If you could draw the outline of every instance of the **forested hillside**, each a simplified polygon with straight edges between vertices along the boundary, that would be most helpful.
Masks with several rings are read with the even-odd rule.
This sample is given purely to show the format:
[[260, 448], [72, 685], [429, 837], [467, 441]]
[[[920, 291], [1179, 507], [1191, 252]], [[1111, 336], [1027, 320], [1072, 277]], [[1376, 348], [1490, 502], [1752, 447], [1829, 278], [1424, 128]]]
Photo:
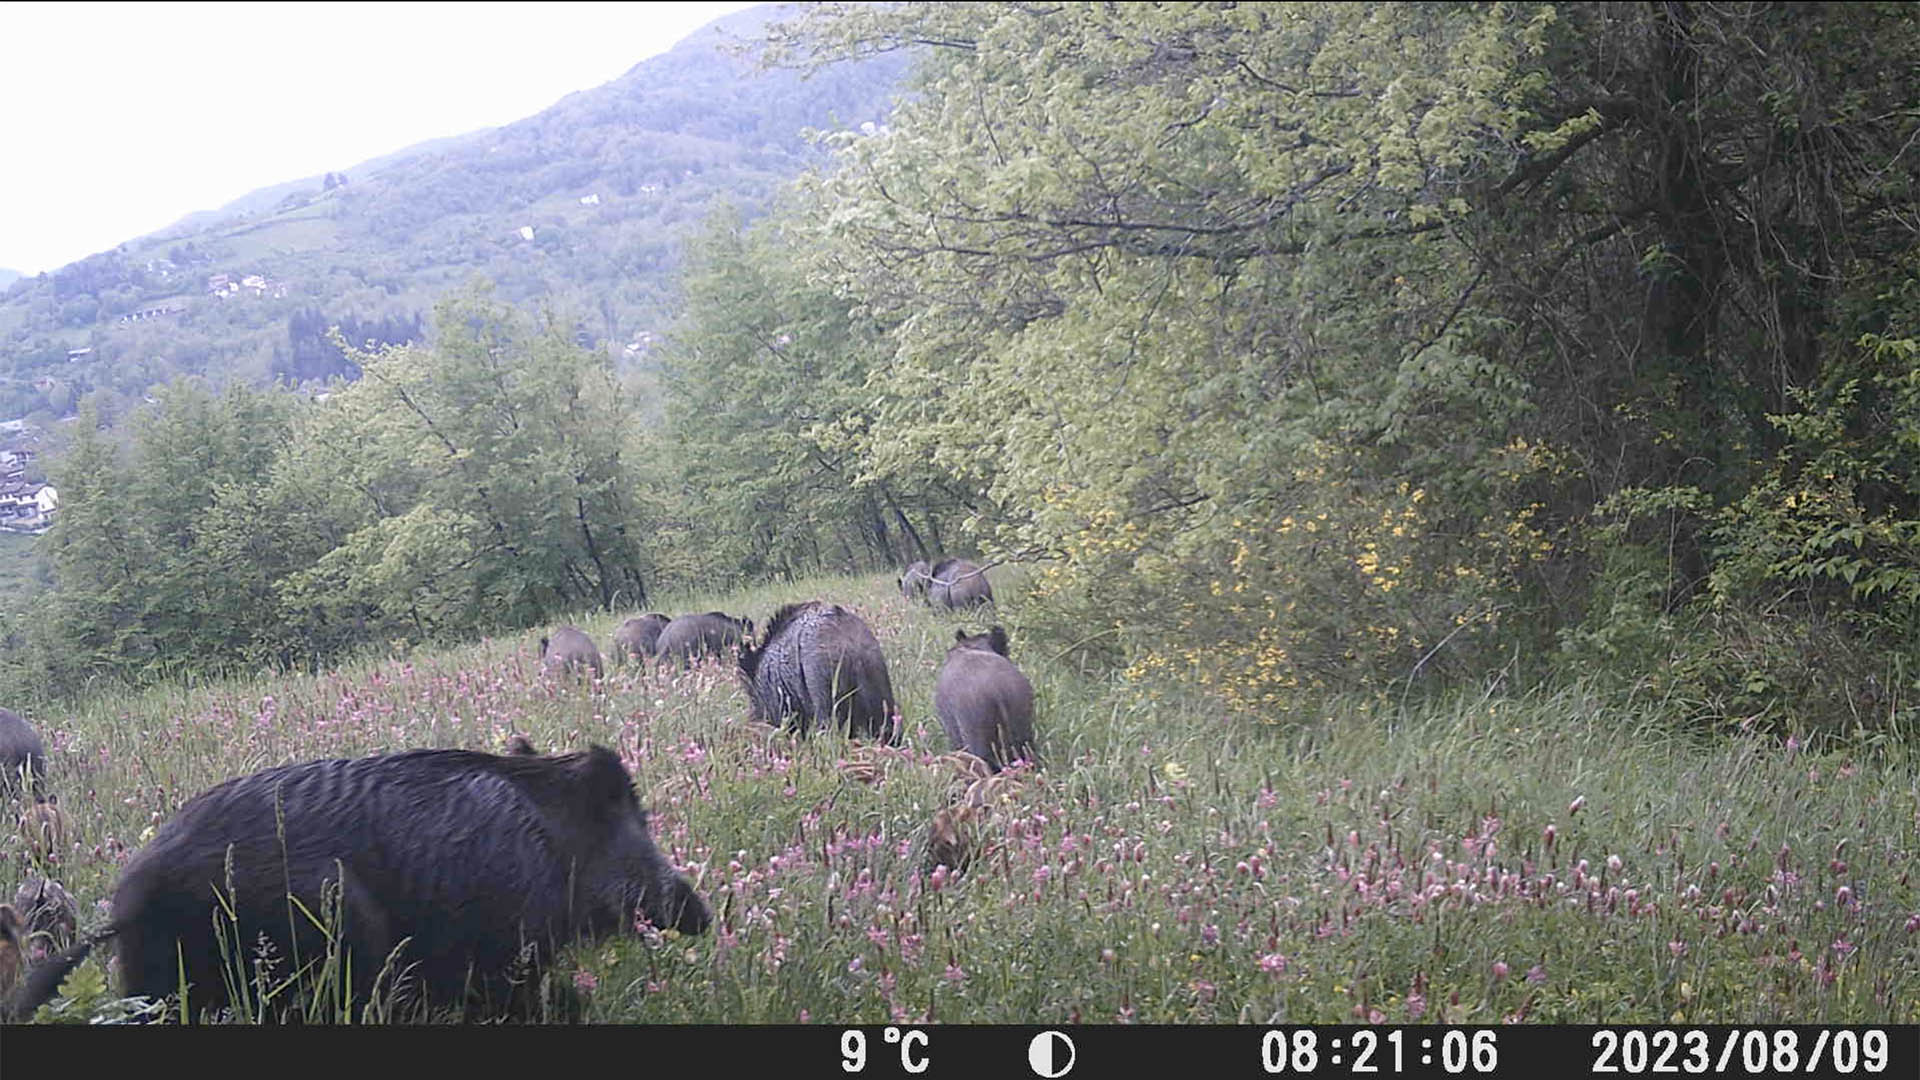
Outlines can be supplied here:
[[[664, 234], [637, 225], [628, 246], [573, 243], [577, 219], [537, 224], [554, 276], [493, 262], [499, 291], [459, 300], [438, 314], [437, 344], [343, 353], [367, 377], [323, 403], [175, 388], [121, 451], [85, 433], [59, 484], [68, 505], [48, 547], [59, 567], [31, 685], [59, 688], [102, 674], [319, 662], [368, 643], [455, 638], [677, 588], [879, 567], [961, 550], [1034, 566], [1029, 628], [1086, 662], [1202, 686], [1232, 709], [1270, 719], [1352, 689], [1405, 696], [1455, 679], [1593, 677], [1671, 701], [1678, 716], [1872, 729], [1912, 717], [1920, 671], [1920, 296], [1912, 170], [1900, 166], [1920, 130], [1916, 15], [1907, 7], [822, 7], [774, 29], [772, 86], [812, 87], [759, 114], [700, 101], [713, 72], [686, 55], [624, 81], [648, 93], [581, 95], [461, 152], [396, 165], [389, 180], [336, 185], [329, 200], [403, 238], [408, 259], [457, 248], [494, 192], [607, 191], [624, 214], [656, 183], [693, 213], [720, 209], [701, 175], [659, 175], [657, 147], [731, 140], [744, 173], [773, 180], [778, 134], [866, 85], [875, 58], [912, 58], [914, 91], [882, 124], [840, 129], [832, 155], [753, 221], [714, 211], [690, 251], [684, 311], [660, 352], [663, 410], [597, 394], [615, 368], [605, 353], [579, 349], [581, 326], [511, 309], [560, 272], [612, 259], [629, 269], [567, 278], [625, 334], [622, 311], [662, 310], [662, 278], [633, 271]], [[560, 146], [560, 131], [654, 132], [675, 117], [677, 135]], [[471, 214], [418, 215], [392, 192], [433, 190]], [[375, 342], [416, 337], [409, 322], [356, 323]]]
[[606, 86], [570, 95], [543, 113], [511, 125], [431, 142], [341, 171], [256, 192], [215, 213], [192, 215], [175, 227], [5, 288], [0, 304], [0, 417], [69, 415], [84, 393], [103, 390], [107, 415], [123, 415], [154, 387], [181, 373], [262, 383], [281, 377], [294, 381], [345, 372], [339, 355], [309, 325], [424, 320], [438, 296], [478, 275], [491, 280], [503, 298], [518, 304], [550, 303], [574, 320], [577, 339], [641, 357], [675, 310], [677, 249], [686, 229], [723, 201], [757, 214], [775, 188], [818, 154], [802, 136], [805, 128], [878, 120], [888, 106], [901, 64], [883, 61], [806, 80], [789, 71], [765, 71], [732, 47], [755, 39], [772, 6], [728, 16]]

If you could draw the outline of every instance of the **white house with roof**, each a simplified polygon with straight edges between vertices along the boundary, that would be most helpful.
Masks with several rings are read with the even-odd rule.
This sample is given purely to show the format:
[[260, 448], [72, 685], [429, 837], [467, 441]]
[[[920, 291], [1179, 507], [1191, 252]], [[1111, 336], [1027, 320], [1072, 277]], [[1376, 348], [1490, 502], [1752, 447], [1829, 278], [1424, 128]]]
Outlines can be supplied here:
[[36, 533], [45, 531], [58, 507], [58, 492], [53, 486], [14, 479], [0, 480], [0, 529]]

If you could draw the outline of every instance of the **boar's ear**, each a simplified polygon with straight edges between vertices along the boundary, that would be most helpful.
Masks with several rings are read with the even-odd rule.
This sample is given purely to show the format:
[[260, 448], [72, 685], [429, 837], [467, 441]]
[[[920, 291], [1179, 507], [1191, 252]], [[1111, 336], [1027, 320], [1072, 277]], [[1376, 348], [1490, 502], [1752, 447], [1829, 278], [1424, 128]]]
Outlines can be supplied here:
[[537, 751], [526, 736], [519, 734], [514, 734], [509, 739], [506, 746], [507, 755], [518, 756], [537, 756]]
[[1005, 657], [1009, 657], [1009, 641], [1007, 633], [1002, 626], [996, 625], [989, 630], [990, 644], [994, 651]]
[[632, 779], [616, 753], [602, 746], [593, 745], [574, 766], [576, 790], [584, 803], [597, 818], [612, 818], [620, 807], [635, 802]]
[[964, 628], [957, 628], [954, 635], [956, 642], [965, 643], [969, 637]]
[[25, 926], [15, 910], [10, 904], [0, 904], [0, 941], [18, 946], [25, 935]]

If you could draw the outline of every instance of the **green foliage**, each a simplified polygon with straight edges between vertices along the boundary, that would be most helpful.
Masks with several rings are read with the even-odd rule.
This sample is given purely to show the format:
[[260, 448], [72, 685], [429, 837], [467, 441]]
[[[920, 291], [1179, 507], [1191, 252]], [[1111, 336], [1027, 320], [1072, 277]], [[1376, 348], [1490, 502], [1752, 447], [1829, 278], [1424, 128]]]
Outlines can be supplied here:
[[[1833, 580], [1878, 630], [1851, 616], [1791, 637], [1871, 658], [1910, 645], [1910, 501], [1890, 460], [1827, 461], [1815, 442], [1895, 437], [1901, 422], [1872, 417], [1894, 384], [1847, 396], [1836, 319], [1876, 334], [1869, 298], [1899, 294], [1914, 195], [1908, 171], [1891, 167], [1912, 137], [1913, 12], [1868, 4], [1821, 13], [1819, 33], [1787, 10], [1518, 5], [1458, 6], [977, 4], [821, 7], [773, 32], [775, 58], [803, 67], [911, 50], [916, 91], [879, 131], [834, 135], [835, 169], [805, 178], [779, 229], [797, 238], [822, 279], [879, 334], [860, 413], [842, 427], [864, 477], [893, 480], [929, 466], [971, 496], [962, 527], [991, 553], [1041, 560], [1035, 623], [1083, 651], [1185, 676], [1270, 717], [1301, 687], [1405, 681], [1538, 655], [1557, 634], [1564, 663], [1588, 670], [1660, 657], [1679, 618], [1711, 640], [1769, 574]], [[1800, 535], [1773, 511], [1809, 469], [1872, 485], [1880, 501], [1857, 512], [1828, 492]], [[1665, 501], [1663, 548], [1609, 529], [1606, 516]], [[1768, 464], [1785, 440], [1803, 444], [1788, 473]], [[1794, 401], [1827, 410], [1776, 427]]]
[[690, 256], [687, 314], [676, 329], [663, 361], [664, 426], [647, 451], [661, 459], [677, 497], [675, 546], [686, 558], [681, 580], [718, 582], [793, 577], [827, 566], [848, 569], [896, 566], [938, 553], [938, 538], [961, 509], [937, 469], [910, 466], [878, 479], [862, 472], [860, 452], [875, 421], [871, 380], [881, 356], [878, 329], [832, 292], [800, 231], [779, 223], [749, 232], [730, 214], [721, 213]]
[[1908, 641], [1920, 639], [1920, 340], [1869, 335], [1860, 340], [1858, 357], [1834, 364], [1820, 386], [1792, 391], [1800, 412], [1771, 417], [1786, 439], [1778, 460], [1722, 518], [1718, 535], [1725, 548], [1711, 584], [1722, 603], [1738, 602], [1769, 589], [1783, 602], [1798, 592], [1800, 603], [1839, 610], [1842, 617]]
[[994, 550], [1049, 559], [1038, 580], [1063, 641], [1110, 629], [1139, 668], [1187, 669], [1240, 705], [1270, 709], [1301, 684], [1407, 672], [1442, 641], [1461, 647], [1506, 605], [1518, 576], [1551, 545], [1534, 496], [1557, 466], [1537, 442], [1518, 437], [1528, 385], [1476, 340], [1497, 324], [1462, 307], [1484, 274], [1460, 247], [1438, 242], [1517, 131], [1550, 12], [1288, 7], [1127, 9], [981, 6], [833, 11], [788, 41], [795, 52], [856, 55], [913, 41], [948, 42], [922, 55], [919, 97], [899, 107], [884, 134], [843, 137], [837, 171], [809, 182], [810, 206], [786, 227], [810, 228], [839, 289], [889, 331], [894, 354], [876, 368], [877, 414], [858, 443], [871, 473], [886, 478], [929, 463], [983, 495], [966, 525]]
[[238, 665], [311, 666], [368, 643], [453, 637], [532, 623], [582, 603], [645, 602], [652, 569], [641, 544], [650, 531], [625, 452], [635, 417], [605, 355], [576, 347], [552, 319], [539, 328], [478, 290], [443, 302], [437, 314], [437, 344], [349, 353], [365, 374], [356, 384], [336, 383], [323, 401], [235, 385], [217, 397], [197, 381], [172, 384], [132, 423], [124, 453], [97, 426], [97, 405], [89, 400], [67, 454], [52, 467], [63, 505], [46, 542], [58, 587], [27, 622], [31, 646], [11, 653], [15, 686], [38, 696], [69, 692], [97, 675], [142, 681], [177, 673], [207, 674]]
[[[270, 453], [242, 404], [168, 403], [169, 422], [144, 428], [123, 466], [88, 450], [80, 488], [119, 493], [80, 516], [66, 575], [96, 574], [63, 613], [73, 671], [185, 662], [187, 640], [251, 661], [333, 656], [361, 641], [438, 639], [644, 595], [657, 580], [730, 584], [958, 552], [1033, 563], [1028, 627], [1083, 663], [1181, 675], [1237, 709], [1273, 720], [1325, 688], [1399, 697], [1457, 678], [1611, 675], [1714, 722], [1809, 710], [1823, 724], [1897, 718], [1920, 605], [1915, 468], [1911, 143], [1920, 30], [1911, 7], [1865, 4], [1818, 8], [1590, 5], [821, 5], [767, 33], [774, 71], [763, 116], [702, 100], [747, 61], [695, 49], [536, 119], [318, 191], [278, 191], [274, 218], [228, 222], [203, 244], [167, 249], [193, 265], [303, 230], [366, 229], [406, 249], [388, 265], [326, 270], [356, 283], [313, 309], [399, 330], [418, 282], [484, 264], [509, 300], [547, 294], [558, 276], [590, 284], [572, 306], [592, 317], [525, 330], [472, 296], [442, 314], [434, 343], [350, 354], [366, 376], [316, 409], [297, 408]], [[134, 286], [165, 268], [110, 254], [23, 289], [22, 362], [57, 363], [62, 305]], [[649, 327], [684, 296], [684, 314], [630, 384], [661, 396], [633, 407], [576, 345]], [[678, 291], [642, 283], [674, 261], [667, 235], [726, 188], [749, 215], [800, 160], [819, 163], [754, 227], [727, 212], [698, 236]], [[824, 105], [875, 105], [886, 73], [909, 60], [913, 79], [886, 123], [825, 134], [826, 156], [778, 140]], [[215, 328], [183, 324], [161, 369], [212, 362]], [[302, 310], [299, 356], [256, 355], [261, 371], [311, 369], [316, 317]], [[225, 442], [196, 459], [187, 437], [203, 426]], [[212, 587], [199, 582], [227, 561], [248, 567]]]

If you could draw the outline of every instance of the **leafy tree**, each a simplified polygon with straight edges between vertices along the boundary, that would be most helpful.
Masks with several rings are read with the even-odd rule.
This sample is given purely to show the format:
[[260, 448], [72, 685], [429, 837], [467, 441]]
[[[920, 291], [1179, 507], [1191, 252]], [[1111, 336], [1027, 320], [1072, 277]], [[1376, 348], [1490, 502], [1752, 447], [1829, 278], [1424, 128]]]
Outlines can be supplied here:
[[[838, 136], [836, 169], [805, 182], [811, 201], [787, 226], [805, 229], [839, 292], [888, 336], [863, 466], [882, 478], [931, 462], [962, 486], [987, 491], [976, 529], [1001, 551], [1047, 553], [1037, 589], [1064, 633], [1111, 637], [1138, 665], [1181, 669], [1246, 705], [1279, 705], [1303, 682], [1414, 677], [1512, 637], [1581, 624], [1594, 586], [1593, 509], [1616, 492], [1688, 485], [1713, 509], [1743, 500], [1795, 426], [1771, 422], [1849, 348], [1837, 317], [1893, 286], [1912, 240], [1912, 171], [1895, 167], [1915, 131], [1916, 18], [1907, 6], [1503, 5], [1059, 5], [824, 6], [776, 34], [778, 57], [802, 65], [912, 50], [916, 91], [879, 131]], [[1715, 557], [1706, 517], [1672, 517], [1667, 610], [1695, 596]], [[1851, 430], [1860, 399], [1825, 396]]]
[[873, 418], [868, 382], [879, 353], [876, 329], [827, 288], [802, 245], [776, 227], [749, 231], [731, 214], [718, 214], [691, 255], [687, 315], [676, 331], [664, 364], [666, 435], [659, 448], [673, 463], [683, 510], [686, 548], [702, 556], [683, 572], [713, 580], [795, 577], [825, 566], [856, 568], [891, 566], [928, 553], [927, 542], [959, 508], [935, 473], [923, 468], [880, 479], [862, 470], [857, 447]]
[[604, 356], [575, 347], [552, 319], [536, 331], [478, 291], [443, 302], [436, 311], [437, 344], [346, 352], [365, 374], [330, 397], [290, 451], [281, 480], [292, 490], [335, 492], [340, 539], [313, 567], [285, 579], [282, 606], [310, 636], [348, 610], [373, 633], [421, 638], [533, 622], [580, 603], [645, 602], [648, 573], [631, 491], [633, 481], [621, 454], [630, 413]]
[[47, 677], [60, 692], [76, 689], [92, 675], [111, 671], [129, 656], [148, 658], [155, 652], [137, 622], [147, 594], [151, 558], [144, 534], [134, 523], [129, 479], [113, 441], [100, 430], [98, 404], [92, 397], [83, 400], [71, 444], [52, 473], [61, 497], [61, 508], [45, 541], [57, 588], [46, 600], [53, 644], [42, 651]]

